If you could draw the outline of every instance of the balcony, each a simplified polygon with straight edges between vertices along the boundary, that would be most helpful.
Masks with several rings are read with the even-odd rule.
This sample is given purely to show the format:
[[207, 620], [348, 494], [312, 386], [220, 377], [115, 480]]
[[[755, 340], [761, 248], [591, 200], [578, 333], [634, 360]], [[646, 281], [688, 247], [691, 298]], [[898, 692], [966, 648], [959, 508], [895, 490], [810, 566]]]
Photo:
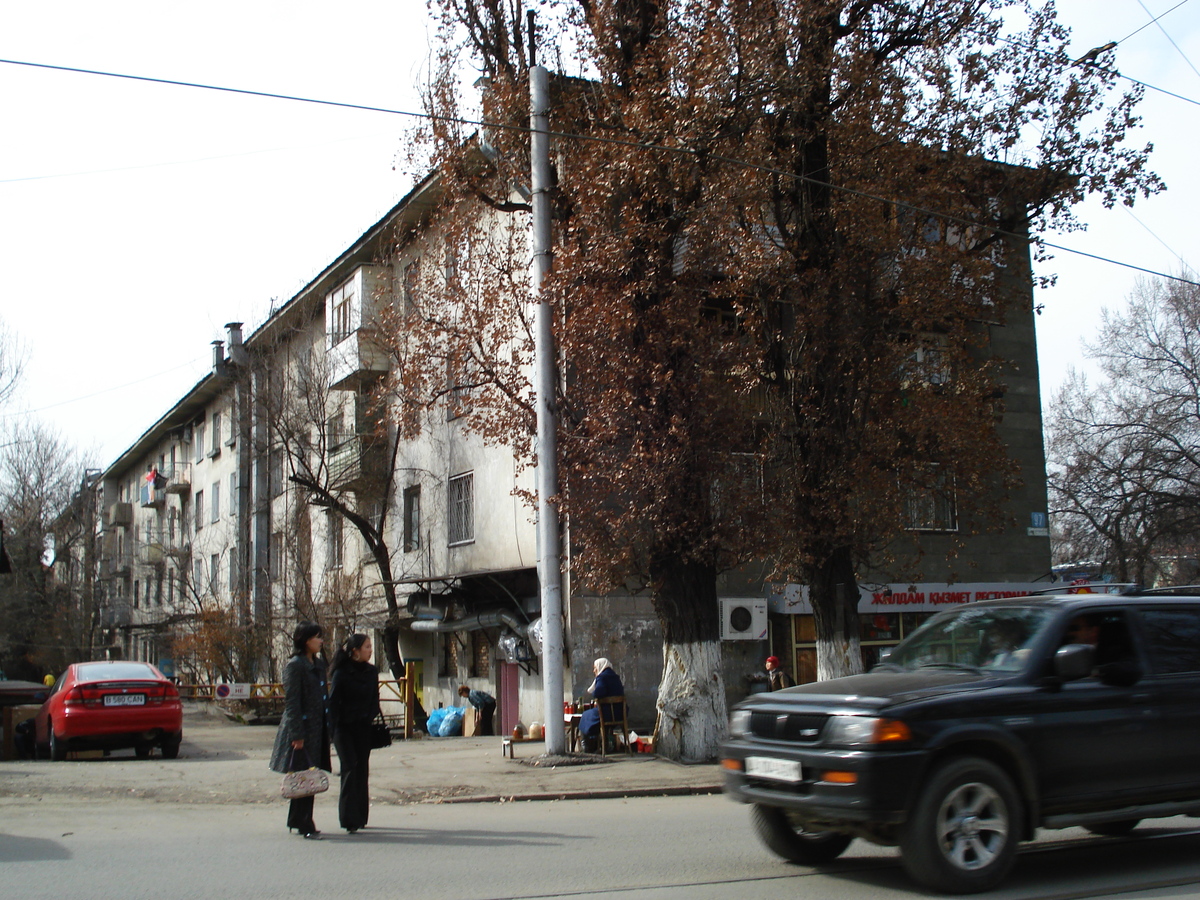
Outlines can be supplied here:
[[331, 336], [335, 340], [328, 352], [329, 381], [331, 390], [353, 390], [387, 373], [389, 365], [388, 356], [371, 338], [369, 329], [358, 329], [345, 335]]
[[139, 545], [137, 556], [139, 565], [159, 567], [164, 566], [166, 555], [166, 550], [163, 544], [156, 542], [149, 542]]
[[144, 484], [140, 489], [140, 494], [141, 506], [144, 508], [161, 509], [165, 506], [166, 498], [166, 491], [162, 488], [157, 487], [149, 484]]
[[118, 502], [110, 505], [108, 509], [108, 514], [107, 518], [109, 527], [130, 528], [133, 523], [133, 517], [132, 504], [125, 502]]
[[331, 489], [358, 492], [368, 492], [382, 483], [384, 457], [378, 442], [363, 436], [353, 436], [343, 440], [341, 444], [329, 451], [328, 459], [328, 480]]
[[100, 562], [100, 569], [101, 577], [117, 577], [128, 576], [131, 571], [132, 561], [127, 550], [103, 555]]
[[172, 468], [163, 472], [167, 482], [164, 492], [184, 495], [188, 494], [191, 489], [191, 463], [176, 463]]

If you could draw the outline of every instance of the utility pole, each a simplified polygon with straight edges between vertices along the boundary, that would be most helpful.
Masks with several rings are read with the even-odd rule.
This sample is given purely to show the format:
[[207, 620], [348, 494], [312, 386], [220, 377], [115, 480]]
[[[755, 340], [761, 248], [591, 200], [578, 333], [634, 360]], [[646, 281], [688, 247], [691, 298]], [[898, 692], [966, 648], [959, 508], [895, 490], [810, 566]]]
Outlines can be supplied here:
[[532, 218], [532, 293], [535, 306], [535, 375], [537, 434], [537, 514], [538, 573], [543, 637], [542, 660], [546, 753], [552, 755], [565, 753], [565, 726], [563, 714], [564, 648], [559, 521], [557, 507], [550, 501], [558, 492], [555, 385], [556, 368], [551, 305], [542, 298], [541, 286], [552, 265], [552, 250], [549, 199], [551, 184], [548, 117], [549, 105], [548, 71], [536, 63], [535, 15], [531, 10], [527, 15], [529, 39], [531, 114], [530, 118]]

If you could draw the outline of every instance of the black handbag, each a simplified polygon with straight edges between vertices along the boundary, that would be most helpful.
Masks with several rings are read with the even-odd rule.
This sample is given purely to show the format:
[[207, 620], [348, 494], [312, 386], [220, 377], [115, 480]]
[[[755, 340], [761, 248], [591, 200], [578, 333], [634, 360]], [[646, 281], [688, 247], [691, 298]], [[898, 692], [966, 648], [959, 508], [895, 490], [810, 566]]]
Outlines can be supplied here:
[[392, 744], [392, 738], [389, 726], [385, 722], [380, 712], [369, 727], [369, 745], [370, 749], [380, 749], [388, 747]]

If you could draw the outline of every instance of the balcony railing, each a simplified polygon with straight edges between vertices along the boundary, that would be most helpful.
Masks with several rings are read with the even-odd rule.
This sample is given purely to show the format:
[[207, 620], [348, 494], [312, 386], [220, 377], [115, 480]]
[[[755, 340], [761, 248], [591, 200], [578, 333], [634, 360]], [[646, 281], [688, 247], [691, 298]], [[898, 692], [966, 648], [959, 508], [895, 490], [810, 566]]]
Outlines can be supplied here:
[[114, 527], [128, 528], [132, 526], [133, 520], [132, 504], [124, 502], [118, 502], [110, 505], [108, 509], [108, 526]]
[[353, 436], [343, 440], [340, 444], [329, 451], [328, 460], [328, 471], [330, 487], [336, 490], [363, 491], [379, 483], [382, 476], [383, 457], [376, 442], [362, 436]]
[[141, 506], [144, 508], [160, 509], [164, 507], [166, 499], [166, 493], [164, 489], [153, 486], [149, 484], [145, 484], [140, 488], [141, 498]]
[[165, 489], [166, 493], [187, 494], [191, 489], [191, 463], [176, 463], [172, 468], [163, 472], [167, 482]]

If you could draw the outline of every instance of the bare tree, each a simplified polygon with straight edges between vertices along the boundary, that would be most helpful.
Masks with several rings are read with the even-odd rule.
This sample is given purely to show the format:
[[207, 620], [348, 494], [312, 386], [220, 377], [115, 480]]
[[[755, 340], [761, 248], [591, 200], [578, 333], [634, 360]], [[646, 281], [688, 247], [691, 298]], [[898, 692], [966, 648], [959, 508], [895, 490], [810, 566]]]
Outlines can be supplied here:
[[1195, 553], [1200, 532], [1200, 303], [1200, 288], [1182, 281], [1140, 282], [1124, 311], [1105, 310], [1100, 333], [1087, 352], [1099, 362], [1104, 379], [1094, 388], [1076, 373], [1052, 403], [1048, 434], [1051, 496], [1060, 540], [1055, 553], [1061, 563], [1089, 559], [1120, 581], [1154, 582], [1164, 557]]
[[36, 422], [25, 422], [8, 431], [8, 443], [0, 449], [0, 518], [5, 524], [5, 546], [12, 562], [12, 574], [0, 579], [0, 659], [8, 676], [38, 680], [49, 670], [58, 671], [66, 662], [73, 662], [74, 641], [60, 628], [74, 598], [55, 582], [53, 571], [58, 553], [67, 556], [71, 546], [52, 540], [56, 525], [72, 503], [85, 469], [74, 451], [59, 434]]
[[12, 397], [22, 378], [29, 353], [17, 336], [0, 320], [0, 408]]
[[[556, 337], [563, 353], [563, 509], [572, 515], [573, 574], [596, 586], [648, 585], [665, 637], [659, 745], [670, 756], [713, 755], [723, 724], [715, 579], [718, 572], [753, 558], [769, 559], [775, 578], [809, 584], [817, 628], [820, 678], [859, 669], [856, 572], [883, 556], [919, 572], [920, 547], [902, 549], [906, 509], [916, 495], [941, 504], [952, 491], [971, 502], [959, 532], [969, 535], [1005, 523], [1004, 495], [1019, 476], [995, 430], [1006, 370], [988, 344], [988, 326], [1028, 312], [1028, 233], [1050, 225], [1073, 227], [1071, 206], [1088, 193], [1125, 204], [1162, 186], [1145, 167], [1147, 150], [1125, 147], [1140, 92], [1116, 95], [1111, 49], [1073, 65], [1052, 7], [1000, 0], [593, 3], [562, 0], [544, 5], [543, 46], [555, 41], [586, 79], [555, 79], [557, 248], [548, 292], [556, 306]], [[420, 149], [436, 165], [445, 195], [438, 225], [466, 235], [470, 220], [517, 215], [527, 208], [519, 186], [527, 167], [528, 67], [523, 3], [442, 0], [441, 65], [430, 87], [431, 129]], [[527, 391], [482, 378], [481, 429], [519, 444], [528, 436]], [[460, 70], [465, 56], [482, 70], [484, 130], [475, 141], [462, 132]], [[481, 295], [479, 320], [514, 321], [512, 285], [501, 279]], [[1006, 32], [1007, 11], [1023, 13], [1025, 30]], [[756, 477], [732, 478], [734, 457]], [[773, 498], [771, 516], [756, 515], [764, 494]], [[733, 483], [758, 487], [730, 496]], [[504, 256], [492, 268], [514, 269]]]

